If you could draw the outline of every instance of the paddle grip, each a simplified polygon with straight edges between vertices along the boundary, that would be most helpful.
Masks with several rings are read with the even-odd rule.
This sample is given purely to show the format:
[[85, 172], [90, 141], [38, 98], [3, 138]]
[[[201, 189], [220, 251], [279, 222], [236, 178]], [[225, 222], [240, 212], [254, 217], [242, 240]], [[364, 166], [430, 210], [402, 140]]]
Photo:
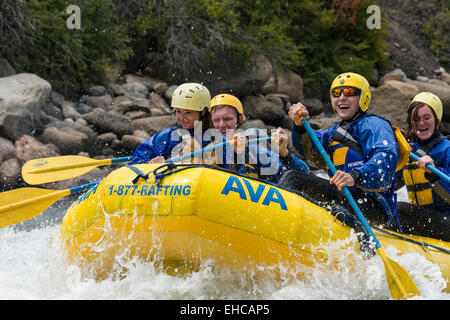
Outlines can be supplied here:
[[[426, 167], [431, 171], [443, 179], [447, 182], [450, 183], [450, 177], [430, 164], [427, 164]], [[418, 161], [420, 157], [416, 154], [412, 152], [410, 154], [410, 158], [414, 160], [414, 161]]]

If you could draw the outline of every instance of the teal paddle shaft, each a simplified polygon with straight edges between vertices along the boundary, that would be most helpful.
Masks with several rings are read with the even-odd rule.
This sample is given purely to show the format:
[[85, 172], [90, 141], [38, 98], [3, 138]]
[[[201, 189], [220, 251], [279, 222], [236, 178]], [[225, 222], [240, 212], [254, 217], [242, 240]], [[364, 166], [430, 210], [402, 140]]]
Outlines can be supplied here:
[[[352, 195], [347, 187], [343, 187], [343, 192], [357, 216], [367, 233], [371, 236], [375, 243], [377, 249], [381, 247], [381, 246], [358, 206]], [[337, 171], [334, 165], [323, 147], [319, 141], [315, 133], [305, 118], [301, 120], [311, 139], [333, 174], [334, 175]]]
[[[175, 162], [182, 161], [189, 158], [200, 154], [204, 152], [208, 152], [224, 146], [229, 143], [234, 142], [234, 140], [229, 140], [231, 141], [228, 141], [207, 147], [194, 151], [188, 154], [177, 157], [170, 159], [169, 159], [165, 162]], [[111, 163], [114, 163], [127, 162], [131, 160], [131, 156], [127, 157], [115, 158], [111, 159]], [[251, 139], [247, 142], [250, 143], [254, 143], [259, 142], [266, 141], [271, 139], [271, 137], [264, 137], [262, 138], [255, 139]], [[305, 168], [305, 172], [308, 168], [308, 167], [306, 163], [299, 159], [296, 161], [299, 161], [301, 165]]]
[[71, 195], [72, 194], [85, 190], [97, 185], [101, 182], [100, 181], [96, 181], [94, 182], [93, 182], [79, 186], [75, 187], [69, 189]]
[[[426, 167], [431, 171], [443, 179], [447, 182], [450, 183], [450, 177], [438, 169], [433, 166], [429, 164], [427, 164]], [[420, 157], [416, 154], [412, 152], [410, 154], [410, 158], [416, 161], [418, 161]]]
[[[176, 162], [184, 160], [203, 153], [204, 152], [208, 152], [224, 146], [230, 143], [234, 143], [234, 139], [227, 141], [197, 150], [185, 155], [184, 155], [169, 159], [165, 162]], [[248, 144], [252, 143], [270, 140], [272, 138], [270, 137], [262, 137], [264, 138], [252, 139], [248, 140]]]
[[131, 156], [126, 157], [116, 158], [111, 159], [111, 163], [114, 163], [127, 162], [131, 160]]
[[[225, 142], [214, 145], [200, 149], [185, 155], [180, 156], [175, 158], [169, 159], [165, 162], [175, 162], [184, 160], [193, 156], [195, 156], [204, 152], [206, 152], [214, 150], [218, 148], [222, 147], [227, 144], [234, 141], [235, 140], [231, 140], [229, 141], [225, 141]], [[113, 158], [111, 159], [111, 163], [115, 163], [126, 162], [130, 161], [132, 157], [128, 155], [128, 157]], [[268, 137], [263, 137], [265, 138], [253, 139], [249, 140], [248, 143], [266, 141], [264, 140], [269, 140], [272, 138]]]

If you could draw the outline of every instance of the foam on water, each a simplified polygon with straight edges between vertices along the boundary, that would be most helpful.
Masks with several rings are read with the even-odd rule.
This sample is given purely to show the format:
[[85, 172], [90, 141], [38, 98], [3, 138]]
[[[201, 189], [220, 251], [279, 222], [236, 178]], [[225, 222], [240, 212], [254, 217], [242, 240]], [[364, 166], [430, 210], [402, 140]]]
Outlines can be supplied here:
[[[300, 279], [293, 277], [287, 270], [281, 275], [281, 280], [270, 277], [258, 277], [252, 274], [243, 274], [215, 266], [214, 261], [206, 261], [195, 271], [182, 275], [170, 275], [162, 271], [160, 267], [153, 263], [117, 259], [119, 265], [127, 270], [126, 275], [120, 278], [116, 276], [100, 281], [84, 276], [77, 266], [67, 264], [56, 240], [59, 224], [27, 230], [8, 227], [0, 230], [0, 295], [0, 299], [163, 299], [167, 300], [174, 299], [361, 299], [366, 300], [391, 299], [386, 283], [383, 263], [379, 257], [367, 259], [350, 249], [342, 250], [345, 244], [337, 242], [321, 247], [330, 257], [329, 262], [313, 267], [298, 266], [305, 276]], [[442, 292], [446, 284], [438, 267], [418, 254], [406, 254], [399, 257], [393, 247], [387, 247], [386, 251], [390, 257], [400, 263], [412, 277], [422, 294], [418, 299], [450, 299], [450, 295]], [[345, 241], [357, 241], [355, 235]], [[347, 261], [357, 261], [352, 266]], [[330, 268], [335, 263], [338, 268]]]
[[[57, 235], [65, 210], [75, 198], [67, 197], [34, 219], [11, 227], [0, 229], [0, 299], [88, 299], [156, 299], [276, 299], [317, 299], [359, 299], [368, 300], [391, 299], [385, 276], [384, 265], [378, 256], [368, 259], [355, 252], [350, 244], [358, 242], [354, 233], [349, 239], [323, 245], [319, 248], [329, 257], [329, 262], [312, 267], [298, 266], [297, 270], [304, 275], [301, 279], [293, 276], [291, 271], [281, 268], [281, 279], [256, 276], [252, 273], [233, 272], [226, 268], [216, 266], [214, 261], [206, 261], [196, 270], [183, 275], [168, 275], [158, 264], [116, 257], [118, 269], [126, 270], [126, 274], [114, 274], [109, 278], [98, 282], [82, 273], [78, 266], [68, 264], [58, 243]], [[450, 299], [450, 294], [443, 293], [446, 283], [442, 276], [439, 267], [418, 254], [406, 254], [399, 256], [394, 247], [385, 248], [388, 255], [402, 265], [411, 276], [423, 295], [414, 299]], [[399, 200], [407, 197], [406, 191], [399, 191]], [[336, 264], [337, 268], [330, 268]]]

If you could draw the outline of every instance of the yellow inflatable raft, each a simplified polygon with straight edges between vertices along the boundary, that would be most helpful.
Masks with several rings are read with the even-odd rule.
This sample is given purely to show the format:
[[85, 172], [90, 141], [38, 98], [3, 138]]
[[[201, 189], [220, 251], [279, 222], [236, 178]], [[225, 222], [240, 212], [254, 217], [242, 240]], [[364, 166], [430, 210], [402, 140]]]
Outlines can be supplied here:
[[[133, 166], [139, 170], [128, 167], [123, 167], [111, 173], [97, 185], [89, 190], [71, 205], [62, 221], [61, 234], [70, 259], [95, 272], [99, 277], [110, 269], [118, 252], [126, 248], [127, 255], [139, 257], [146, 260], [155, 259], [168, 262], [197, 264], [206, 259], [214, 259], [218, 264], [242, 270], [264, 270], [264, 266], [282, 266], [295, 268], [298, 264], [311, 266], [327, 260], [326, 251], [318, 249], [325, 243], [349, 238], [354, 230], [361, 232], [357, 220], [343, 208], [330, 208], [296, 191], [246, 176], [242, 176], [219, 168], [202, 165], [156, 165], [145, 164]], [[373, 229], [382, 247], [393, 246], [402, 253], [418, 253], [439, 266], [445, 279], [450, 279], [450, 243], [428, 238], [402, 235], [388, 231]], [[364, 250], [367, 245], [363, 238], [350, 244], [357, 251]]]

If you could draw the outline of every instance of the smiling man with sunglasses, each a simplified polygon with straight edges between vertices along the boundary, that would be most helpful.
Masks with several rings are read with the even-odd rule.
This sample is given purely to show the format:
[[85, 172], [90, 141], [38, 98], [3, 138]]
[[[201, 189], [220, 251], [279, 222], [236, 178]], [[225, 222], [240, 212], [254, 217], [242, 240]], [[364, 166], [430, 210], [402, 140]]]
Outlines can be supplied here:
[[[395, 173], [399, 156], [399, 151], [392, 125], [385, 119], [367, 112], [371, 97], [370, 86], [367, 80], [359, 74], [348, 72], [337, 76], [331, 85], [330, 92], [331, 104], [334, 112], [338, 114], [342, 121], [324, 130], [314, 131], [319, 141], [327, 151], [337, 170], [336, 174], [328, 181], [318, 178], [314, 187], [314, 192], [329, 195], [330, 201], [335, 201], [350, 209], [341, 192], [330, 192], [330, 184], [334, 184], [340, 191], [345, 186], [349, 188], [369, 222], [401, 230], [396, 209], [396, 177]], [[294, 147], [309, 160], [317, 162], [321, 166], [325, 167], [320, 155], [312, 143], [302, 124], [301, 119], [309, 116], [308, 109], [299, 102], [290, 108], [289, 115], [294, 122], [292, 133]]]

